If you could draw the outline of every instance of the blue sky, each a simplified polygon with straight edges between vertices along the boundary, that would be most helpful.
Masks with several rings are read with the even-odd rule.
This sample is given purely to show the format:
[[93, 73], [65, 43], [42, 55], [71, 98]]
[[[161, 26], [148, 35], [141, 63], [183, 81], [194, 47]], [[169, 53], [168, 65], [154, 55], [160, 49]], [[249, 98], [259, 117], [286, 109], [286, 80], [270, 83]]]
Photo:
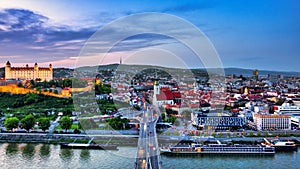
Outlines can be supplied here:
[[[102, 1], [67, 0], [36, 1], [16, 1], [0, 0], [0, 63], [4, 65], [8, 59], [14, 64], [19, 66], [36, 62], [42, 65], [53, 63], [54, 67], [74, 67], [76, 59], [85, 43], [93, 34], [104, 26], [121, 17], [146, 12], [158, 12], [174, 15], [186, 20], [199, 28], [211, 41], [219, 55], [224, 67], [255, 68], [269, 70], [300, 71], [300, 2], [296, 0], [238, 0], [224, 1], [220, 0], [198, 1]], [[120, 43], [116, 49], [111, 51], [111, 62], [117, 62], [120, 56], [131, 55], [133, 51], [139, 50], [154, 46], [169, 50], [177, 47], [171, 39], [161, 36], [139, 35], [127, 39]], [[101, 45], [109, 45], [110, 39], [103, 39]]]

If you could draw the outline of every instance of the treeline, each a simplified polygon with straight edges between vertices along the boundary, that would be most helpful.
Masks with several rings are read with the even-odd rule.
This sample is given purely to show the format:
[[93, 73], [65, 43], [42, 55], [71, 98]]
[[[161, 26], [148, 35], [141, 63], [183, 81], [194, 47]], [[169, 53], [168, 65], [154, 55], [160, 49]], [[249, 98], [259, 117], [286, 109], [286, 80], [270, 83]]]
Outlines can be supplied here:
[[64, 113], [65, 114], [71, 114], [73, 110], [74, 112], [73, 102], [72, 98], [60, 98], [48, 96], [43, 95], [34, 93], [30, 93], [23, 95], [24, 94], [12, 95], [9, 93], [0, 93], [0, 113], [4, 114], [9, 113], [17, 113], [28, 115], [26, 114], [33, 113], [46, 113], [53, 110], [54, 111], [58, 110]]
[[34, 124], [38, 124], [40, 129], [41, 129], [45, 132], [50, 126], [50, 118], [44, 117], [43, 117], [36, 119], [31, 113], [20, 120], [18, 119], [20, 118], [14, 117], [6, 118], [4, 125], [6, 129], [11, 131], [14, 129], [18, 128], [22, 128], [26, 130], [28, 132], [36, 125]]
[[103, 94], [107, 94], [111, 93], [111, 85], [109, 84], [96, 84], [95, 87], [95, 93], [96, 95]]
[[[27, 130], [25, 131], [30, 132], [34, 128], [36, 124], [40, 130], [41, 129], [44, 132], [49, 129], [50, 125], [51, 125], [50, 118], [46, 117], [44, 117], [36, 118], [34, 115], [30, 114], [24, 117], [20, 120], [16, 117], [12, 117], [6, 118], [4, 124], [5, 128], [9, 131], [13, 131], [13, 129], [21, 128]], [[71, 128], [73, 122], [72, 121], [69, 116], [63, 116], [59, 122], [61, 128], [65, 130], [66, 133], [67, 131], [67, 130]], [[77, 133], [81, 133], [80, 132], [77, 128]]]
[[53, 88], [58, 87], [62, 88], [66, 87], [70, 87], [74, 86], [79, 88], [86, 87], [88, 83], [88, 82], [84, 80], [80, 80], [75, 78], [68, 78], [66, 79], [61, 79], [46, 81], [41, 81], [40, 79], [30, 80], [28, 84], [24, 84], [26, 85], [24, 87], [22, 83], [19, 83], [18, 85], [19, 87], [34, 88]]

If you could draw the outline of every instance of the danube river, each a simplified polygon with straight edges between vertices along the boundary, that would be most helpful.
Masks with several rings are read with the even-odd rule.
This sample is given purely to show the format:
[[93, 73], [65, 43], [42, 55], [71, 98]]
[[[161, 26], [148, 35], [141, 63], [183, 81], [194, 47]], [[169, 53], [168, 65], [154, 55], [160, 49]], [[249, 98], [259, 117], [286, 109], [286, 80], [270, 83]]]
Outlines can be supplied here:
[[[78, 168], [82, 169], [86, 168], [115, 169], [130, 169], [134, 168], [134, 164], [136, 152], [136, 147], [119, 147], [119, 151], [86, 150], [61, 149], [59, 145], [39, 144], [12, 144], [4, 143], [0, 145], [0, 169], [13, 169], [24, 168], [32, 169], [36, 168], [43, 169], [68, 169], [66, 168], [74, 169]], [[278, 169], [282, 168], [295, 169], [300, 167], [300, 152], [278, 153], [274, 156], [209, 156], [187, 157], [174, 157], [162, 156], [162, 160], [163, 168], [168, 169], [181, 169], [183, 168], [188, 169], [190, 168], [195, 169], [215, 169], [249, 168]]]

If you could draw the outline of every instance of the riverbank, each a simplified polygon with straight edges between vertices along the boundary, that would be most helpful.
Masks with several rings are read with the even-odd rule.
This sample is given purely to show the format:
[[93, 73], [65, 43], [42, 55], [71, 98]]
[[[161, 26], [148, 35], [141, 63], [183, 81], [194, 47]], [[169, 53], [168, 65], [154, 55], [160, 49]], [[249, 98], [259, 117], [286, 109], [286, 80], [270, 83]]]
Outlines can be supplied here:
[[[138, 135], [95, 135], [73, 134], [59, 134], [37, 133], [0, 133], [0, 143], [37, 143], [54, 144], [58, 144], [64, 142], [77, 142], [86, 143], [93, 137], [95, 142], [104, 144], [106, 143], [115, 144], [119, 146], [136, 146], [138, 141]], [[218, 140], [223, 141], [230, 141], [235, 143], [255, 144], [263, 140], [264, 137], [243, 137], [245, 138], [237, 137], [231, 138], [217, 138]], [[184, 137], [176, 136], [159, 136], [158, 141], [160, 145], [170, 144], [174, 144], [179, 142], [185, 139]], [[281, 140], [292, 140], [299, 145], [300, 137], [282, 137]], [[194, 137], [190, 137], [190, 140], [196, 140], [202, 142], [213, 138], [202, 137], [198, 137], [192, 136]], [[274, 139], [274, 137], [266, 137], [269, 139]]]

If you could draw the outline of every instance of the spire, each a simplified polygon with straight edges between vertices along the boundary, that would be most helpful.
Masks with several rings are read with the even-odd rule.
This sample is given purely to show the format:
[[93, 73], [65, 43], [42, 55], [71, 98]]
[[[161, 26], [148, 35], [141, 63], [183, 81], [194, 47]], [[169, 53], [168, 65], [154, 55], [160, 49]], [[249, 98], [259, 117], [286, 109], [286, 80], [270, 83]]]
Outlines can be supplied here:
[[8, 61], [7, 60], [6, 66], [11, 66], [10, 62]]

